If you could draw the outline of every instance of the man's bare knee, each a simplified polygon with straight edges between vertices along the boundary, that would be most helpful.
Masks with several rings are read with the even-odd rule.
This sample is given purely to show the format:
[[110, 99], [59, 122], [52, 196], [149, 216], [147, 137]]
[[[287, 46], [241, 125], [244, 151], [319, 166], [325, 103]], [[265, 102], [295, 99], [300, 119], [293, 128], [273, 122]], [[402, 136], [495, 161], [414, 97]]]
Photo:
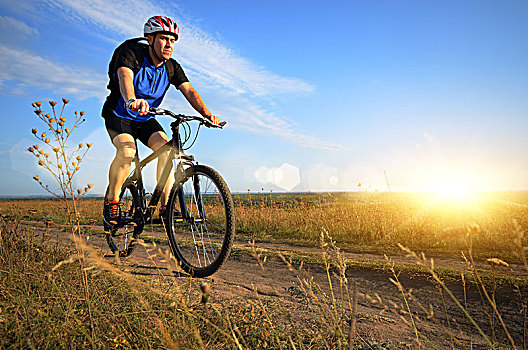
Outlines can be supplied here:
[[133, 160], [136, 153], [136, 145], [132, 136], [128, 134], [119, 134], [113, 139], [113, 143], [116, 149], [116, 154], [115, 158], [119, 163], [126, 164], [130, 164]]
[[123, 163], [131, 163], [133, 160], [136, 153], [136, 151], [135, 147], [131, 147], [126, 145], [123, 145], [123, 146], [116, 149], [116, 159]]

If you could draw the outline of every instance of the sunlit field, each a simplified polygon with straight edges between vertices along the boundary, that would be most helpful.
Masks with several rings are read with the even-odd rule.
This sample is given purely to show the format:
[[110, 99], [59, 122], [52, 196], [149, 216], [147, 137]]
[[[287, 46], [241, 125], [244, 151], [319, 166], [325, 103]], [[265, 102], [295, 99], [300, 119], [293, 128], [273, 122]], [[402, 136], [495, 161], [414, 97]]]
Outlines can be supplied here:
[[473, 243], [476, 249], [495, 250], [511, 250], [512, 241], [511, 236], [514, 219], [525, 230], [528, 226], [528, 191], [507, 193], [475, 193], [462, 196], [447, 196], [436, 193], [341, 193], [282, 195], [271, 195], [263, 194], [238, 197], [236, 201], [238, 231], [263, 237], [310, 242], [314, 242], [324, 227], [341, 247], [351, 246], [366, 247], [385, 246], [403, 242], [410, 247], [422, 249], [448, 250], [465, 246], [465, 227], [469, 224], [476, 224], [480, 226], [480, 233]]
[[[231, 294], [208, 302], [207, 294], [212, 285], [182, 275], [175, 281], [172, 272], [165, 276], [161, 271], [178, 271], [178, 266], [154, 243], [144, 242], [145, 250], [131, 256], [126, 264], [102, 256], [99, 250], [82, 244], [84, 258], [66, 245], [50, 244], [59, 240], [58, 231], [69, 227], [60, 200], [0, 200], [0, 255], [3, 283], [0, 305], [5, 326], [2, 335], [11, 346], [17, 348], [34, 342], [50, 348], [90, 347], [100, 348], [237, 348], [243, 349], [286, 348], [336, 349], [390, 348], [457, 348], [455, 342], [463, 348], [515, 348], [515, 344], [526, 346], [526, 280], [518, 275], [502, 276], [498, 270], [515, 262], [527, 269], [525, 257], [528, 223], [528, 192], [471, 193], [450, 195], [433, 193], [357, 193], [256, 193], [234, 194], [238, 242], [255, 241], [250, 246], [257, 249], [244, 253], [244, 247], [236, 247], [231, 263], [240, 265], [226, 283], [212, 284], [215, 289]], [[342, 258], [341, 249], [390, 255], [400, 250], [398, 243], [416, 260], [415, 267], [397, 267], [388, 259], [379, 271], [377, 262], [365, 263], [360, 270]], [[258, 250], [275, 242], [286, 242], [317, 247], [323, 251], [322, 258], [306, 258], [313, 268], [302, 269], [304, 259], [298, 265]], [[85, 199], [76, 202], [80, 220], [88, 237], [101, 233], [101, 199]], [[459, 259], [462, 251], [469, 258], [467, 271], [436, 270], [420, 251], [430, 256], [440, 254]], [[296, 285], [282, 284], [265, 295], [256, 292], [287, 271], [295, 275]], [[247, 288], [238, 288], [238, 274], [249, 281], [256, 295], [251, 302]], [[150, 263], [159, 272], [148, 279], [145, 271], [127, 272], [132, 267], [144, 269]], [[407, 332], [408, 337], [396, 334], [381, 337], [372, 333], [373, 325], [381, 332]], [[486, 258], [490, 267], [477, 269], [473, 258]], [[326, 237], [321, 243], [322, 232], [326, 232], [335, 243]], [[35, 235], [34, 228], [39, 228], [43, 236]], [[53, 233], [45, 236], [43, 225]], [[260, 273], [268, 278], [259, 283]]]
[[[475, 252], [483, 251], [507, 254], [513, 250], [514, 221], [526, 232], [528, 228], [528, 192], [459, 193], [458, 194], [418, 193], [266, 193], [234, 194], [236, 213], [236, 229], [238, 238], [269, 240], [316, 245], [324, 228], [340, 247], [362, 250], [391, 248], [400, 243], [419, 250], [457, 253], [460, 249], [466, 246], [466, 226], [473, 223], [480, 227], [479, 233], [472, 239]], [[22, 201], [0, 201], [1, 214], [41, 221], [64, 222], [58, 201]], [[84, 200], [77, 202], [83, 224], [100, 223], [101, 200]]]

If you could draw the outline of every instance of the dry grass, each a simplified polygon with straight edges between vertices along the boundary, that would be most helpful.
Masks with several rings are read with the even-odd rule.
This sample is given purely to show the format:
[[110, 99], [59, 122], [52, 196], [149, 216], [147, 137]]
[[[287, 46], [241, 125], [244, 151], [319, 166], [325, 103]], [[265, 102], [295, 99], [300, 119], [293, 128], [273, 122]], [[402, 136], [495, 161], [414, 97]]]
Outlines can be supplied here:
[[[321, 230], [329, 232], [340, 247], [363, 250], [392, 251], [397, 244], [403, 242], [412, 249], [429, 252], [450, 253], [458, 256], [459, 251], [466, 246], [465, 226], [471, 222], [479, 223], [480, 231], [473, 239], [474, 254], [478, 256], [485, 254], [505, 258], [512, 258], [514, 223], [515, 220], [523, 231], [528, 231], [528, 192], [500, 193], [482, 193], [469, 204], [435, 200], [431, 195], [406, 193], [318, 194], [301, 194], [235, 195], [236, 223], [237, 235], [253, 239], [264, 239], [309, 244], [317, 246]], [[67, 222], [61, 209], [65, 205], [59, 201], [25, 201], [9, 202], [0, 202], [0, 211], [3, 215], [41, 221], [51, 220], [56, 223]], [[101, 200], [82, 200], [77, 203], [82, 225], [101, 222]], [[523, 244], [527, 244], [527, 237], [523, 237]]]

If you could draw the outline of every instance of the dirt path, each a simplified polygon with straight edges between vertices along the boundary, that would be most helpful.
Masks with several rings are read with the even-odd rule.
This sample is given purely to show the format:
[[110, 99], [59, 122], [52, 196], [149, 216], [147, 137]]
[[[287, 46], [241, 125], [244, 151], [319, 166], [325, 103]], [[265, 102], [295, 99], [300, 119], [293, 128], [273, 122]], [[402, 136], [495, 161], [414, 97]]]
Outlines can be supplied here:
[[[296, 322], [310, 323], [319, 328], [324, 321], [316, 314], [310, 312], [310, 293], [303, 285], [302, 280], [311, 277], [324, 293], [317, 296], [324, 302], [331, 304], [328, 276], [323, 265], [312, 261], [322, 256], [322, 249], [272, 242], [256, 242], [255, 246], [267, 257], [263, 270], [250, 252], [250, 243], [239, 238], [235, 243], [231, 257], [216, 274], [206, 280], [212, 284], [211, 299], [218, 301], [227, 301], [235, 305], [250, 305], [262, 302], [273, 307], [280, 303]], [[350, 286], [357, 286], [358, 305], [356, 315], [357, 333], [367, 348], [412, 349], [419, 348], [413, 328], [405, 323], [411, 321], [401, 292], [388, 278], [394, 278], [388, 269], [369, 267], [376, 264], [354, 264], [345, 273]], [[474, 328], [468, 326], [467, 317], [445, 292], [441, 292], [431, 278], [415, 269], [407, 268], [400, 273], [399, 278], [405, 289], [412, 289], [412, 298], [407, 298], [417, 328], [422, 335], [421, 340], [422, 348], [453, 348], [449, 333], [463, 344], [455, 348], [469, 348], [472, 342], [472, 349], [489, 349], [485, 341]], [[509, 343], [496, 318], [492, 322], [487, 314], [492, 313], [490, 307], [482, 302], [482, 297], [473, 281], [468, 280], [465, 291], [459, 278], [452, 277], [445, 284], [463, 305], [464, 295], [471, 315], [489, 338], [495, 333], [497, 341], [508, 346]], [[528, 291], [526, 286], [517, 291], [511, 284], [503, 283], [496, 287], [495, 298], [502, 317], [518, 348], [523, 348], [525, 322], [521, 300], [527, 301]], [[172, 270], [163, 260], [159, 251], [169, 251], [168, 242], [156, 239], [156, 249], [139, 246], [130, 257], [120, 260], [135, 275], [155, 278], [162, 274], [177, 279]], [[345, 252], [346, 261], [359, 263], [386, 262], [382, 255]], [[468, 267], [462, 259], [435, 257], [435, 266], [463, 272]], [[499, 274], [510, 276], [512, 281], [528, 279], [528, 275], [523, 266], [515, 264], [501, 270]], [[99, 248], [106, 259], [115, 260], [102, 235], [92, 234], [89, 240], [90, 244]], [[302, 271], [298, 271], [299, 263], [293, 263], [293, 272], [277, 253], [300, 260], [304, 258]], [[398, 266], [408, 266], [414, 263], [413, 259], [398, 255], [389, 257]], [[164, 232], [147, 228], [145, 233], [154, 237], [166, 237]], [[69, 233], [61, 232], [58, 239], [63, 242], [70, 240]], [[334, 289], [340, 285], [333, 269], [331, 278]], [[36, 236], [42, 235], [44, 228], [31, 225]], [[484, 261], [477, 261], [477, 268], [491, 270]], [[432, 317], [419, 307], [420, 302], [426, 310], [433, 310]]]

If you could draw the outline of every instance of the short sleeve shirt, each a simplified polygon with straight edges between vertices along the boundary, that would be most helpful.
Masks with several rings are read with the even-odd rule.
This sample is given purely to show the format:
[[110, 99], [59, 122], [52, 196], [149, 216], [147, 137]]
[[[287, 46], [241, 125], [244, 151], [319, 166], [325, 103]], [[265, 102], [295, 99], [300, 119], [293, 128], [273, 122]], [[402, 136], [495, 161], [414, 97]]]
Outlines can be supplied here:
[[[155, 67], [148, 53], [148, 48], [138, 48], [122, 47], [118, 53], [114, 68], [115, 73], [119, 67], [126, 67], [131, 69], [134, 73], [134, 77], [133, 81], [135, 93], [137, 99], [144, 99], [153, 107], [158, 107], [161, 103], [168, 89], [171, 84], [178, 88], [182, 83], [189, 82], [180, 64], [171, 58], [159, 67]], [[112, 89], [110, 95], [108, 96], [103, 109], [104, 116], [110, 113], [118, 117], [135, 121], [146, 121], [153, 117], [149, 115], [139, 115], [139, 113], [129, 110], [124, 107], [125, 102], [116, 83]], [[174, 73], [170, 82], [167, 72], [166, 64], [172, 64], [174, 68]]]

